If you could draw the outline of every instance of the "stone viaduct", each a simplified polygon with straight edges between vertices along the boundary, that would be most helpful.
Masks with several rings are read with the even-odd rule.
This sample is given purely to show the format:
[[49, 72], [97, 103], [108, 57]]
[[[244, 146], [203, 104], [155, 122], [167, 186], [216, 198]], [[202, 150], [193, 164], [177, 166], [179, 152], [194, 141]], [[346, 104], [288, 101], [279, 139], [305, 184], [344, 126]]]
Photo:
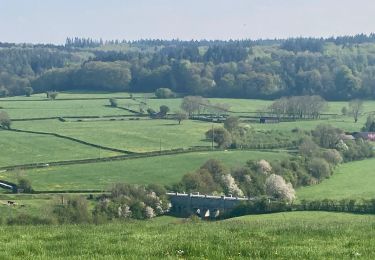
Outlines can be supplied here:
[[215, 196], [195, 194], [175, 193], [167, 193], [170, 199], [172, 206], [171, 213], [177, 216], [186, 217], [193, 215], [197, 215], [203, 218], [216, 218], [220, 216], [224, 213], [229, 211], [236, 207], [239, 203], [251, 200], [251, 198], [241, 197], [243, 198], [237, 197]]

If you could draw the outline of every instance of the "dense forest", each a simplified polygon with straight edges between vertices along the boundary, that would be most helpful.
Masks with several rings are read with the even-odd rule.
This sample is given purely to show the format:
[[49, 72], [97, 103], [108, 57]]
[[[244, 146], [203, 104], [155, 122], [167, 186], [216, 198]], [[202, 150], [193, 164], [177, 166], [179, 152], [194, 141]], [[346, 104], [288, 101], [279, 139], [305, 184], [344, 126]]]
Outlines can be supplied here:
[[152, 92], [159, 88], [169, 88], [178, 93], [189, 95], [198, 95], [210, 97], [257, 98], [271, 99], [286, 96], [309, 95], [319, 95], [330, 100], [343, 100], [355, 98], [375, 98], [375, 34], [361, 35], [326, 38], [299, 38], [266, 40], [192, 41], [168, 40], [108, 41], [78, 38], [67, 38], [65, 45], [43, 45], [0, 43], [0, 96], [25, 94], [25, 89], [32, 87], [35, 93], [53, 90], [58, 91], [80, 89], [78, 90]]

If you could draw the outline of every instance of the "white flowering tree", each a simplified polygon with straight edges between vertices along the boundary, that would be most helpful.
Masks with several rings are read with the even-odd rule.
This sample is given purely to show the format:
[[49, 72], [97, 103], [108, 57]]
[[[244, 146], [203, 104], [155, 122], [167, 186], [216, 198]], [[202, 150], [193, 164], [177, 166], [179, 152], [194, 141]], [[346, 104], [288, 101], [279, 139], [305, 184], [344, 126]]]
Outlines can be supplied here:
[[269, 162], [263, 159], [259, 161], [258, 160], [257, 164], [259, 171], [264, 174], [270, 174], [272, 172], [272, 168]]
[[244, 195], [243, 191], [240, 189], [236, 183], [234, 178], [229, 174], [226, 174], [222, 176], [222, 183], [226, 191], [234, 196], [241, 197]]
[[267, 195], [277, 198], [285, 200], [290, 202], [294, 200], [296, 196], [295, 195], [295, 191], [291, 183], [286, 183], [286, 181], [280, 176], [275, 174], [271, 174], [266, 180], [265, 184], [266, 190]]

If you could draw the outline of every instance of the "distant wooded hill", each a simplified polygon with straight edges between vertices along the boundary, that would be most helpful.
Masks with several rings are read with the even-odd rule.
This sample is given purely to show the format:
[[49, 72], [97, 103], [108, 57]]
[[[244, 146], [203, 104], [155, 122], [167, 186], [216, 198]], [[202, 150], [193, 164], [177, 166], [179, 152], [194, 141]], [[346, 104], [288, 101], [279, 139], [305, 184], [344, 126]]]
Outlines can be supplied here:
[[343, 100], [355, 98], [375, 98], [375, 34], [367, 35], [359, 35], [324, 39], [320, 38], [300, 38], [267, 40], [215, 41], [144, 40], [134, 41], [107, 41], [78, 38], [68, 38], [65, 45], [59, 46], [49, 44], [43, 45], [0, 43], [0, 96], [25, 94], [25, 88], [32, 87], [36, 93], [51, 90], [59, 91], [79, 89], [110, 91], [151, 92], [159, 88], [169, 88], [178, 93], [216, 97], [253, 98], [263, 98], [270, 99], [283, 96], [310, 95], [318, 95], [331, 100]]

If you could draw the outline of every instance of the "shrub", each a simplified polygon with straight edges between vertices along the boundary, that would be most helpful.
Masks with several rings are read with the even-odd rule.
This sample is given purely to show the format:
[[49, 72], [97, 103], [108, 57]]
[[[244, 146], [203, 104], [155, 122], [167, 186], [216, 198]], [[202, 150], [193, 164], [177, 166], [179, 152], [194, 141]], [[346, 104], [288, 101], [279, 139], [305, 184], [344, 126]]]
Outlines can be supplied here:
[[44, 218], [36, 216], [29, 215], [29, 214], [22, 213], [18, 215], [17, 216], [8, 218], [6, 222], [7, 225], [44, 225], [53, 224], [54, 222], [54, 220], [49, 218]]
[[168, 106], [164, 105], [161, 105], [160, 108], [159, 112], [161, 117], [165, 117], [170, 110]]
[[8, 115], [7, 112], [3, 111], [1, 112], [0, 113], [0, 124], [2, 128], [6, 129], [10, 129], [11, 127], [11, 122], [12, 124], [11, 120]]
[[145, 219], [145, 203], [138, 201], [137, 201], [130, 206], [130, 210], [132, 213], [132, 218], [139, 219]]
[[9, 93], [8, 89], [4, 88], [6, 87], [0, 86], [0, 97], [5, 97], [9, 95]]
[[19, 178], [18, 181], [18, 189], [24, 190], [22, 191], [25, 193], [32, 193], [33, 191], [32, 184], [31, 186], [31, 181], [25, 178]]
[[167, 191], [164, 186], [163, 186], [159, 184], [149, 184], [146, 188], [147, 191], [150, 192], [154, 192], [157, 196], [161, 196], [165, 195]]
[[310, 157], [314, 155], [318, 152], [319, 148], [320, 147], [309, 138], [304, 138], [298, 148], [299, 152], [302, 156], [309, 157]]
[[212, 129], [208, 130], [205, 134], [207, 139], [211, 140], [213, 139], [215, 143], [217, 143], [220, 148], [226, 148], [230, 146], [232, 142], [231, 136], [230, 134], [225, 128], [221, 127], [219, 127]]
[[155, 95], [156, 97], [162, 99], [172, 98], [175, 97], [175, 94], [171, 89], [167, 88], [158, 88], [157, 90], [156, 88]]
[[30, 97], [33, 93], [34, 91], [32, 87], [27, 87], [23, 90], [25, 91], [25, 95], [26, 97]]
[[53, 209], [53, 213], [56, 217], [59, 223], [62, 224], [71, 224], [90, 223], [91, 221], [91, 215], [88, 209], [88, 204], [86, 199], [82, 197], [71, 197], [63, 204], [59, 204], [55, 205]]
[[240, 189], [236, 183], [234, 178], [229, 174], [226, 174], [222, 176], [222, 184], [227, 195], [228, 194], [232, 194], [233, 196], [240, 197], [244, 196], [244, 194], [242, 190]]
[[323, 158], [329, 163], [335, 166], [343, 161], [343, 159], [341, 155], [338, 151], [334, 149], [332, 149], [325, 151], [323, 154]]
[[45, 94], [47, 94], [47, 98], [52, 99], [50, 100], [55, 100], [57, 97], [59, 93], [55, 91], [49, 91]]
[[269, 162], [263, 159], [259, 161], [258, 160], [257, 165], [258, 171], [264, 174], [268, 174], [271, 173], [272, 169], [272, 168]]
[[330, 166], [329, 165], [327, 161], [321, 158], [313, 158], [309, 163], [308, 168], [309, 172], [311, 175], [319, 180], [321, 180], [330, 176], [331, 172]]
[[363, 140], [364, 139], [359, 139], [355, 141], [348, 141], [346, 142], [347, 148], [343, 153], [345, 160], [346, 161], [359, 160], [361, 159], [373, 157], [373, 149], [372, 145], [368, 142]]
[[263, 197], [253, 201], [242, 202], [226, 215], [226, 217], [235, 217], [252, 214], [260, 214], [269, 213], [280, 212], [291, 211], [292, 207], [284, 201], [272, 201], [267, 198]]
[[109, 100], [111, 108], [112, 107], [117, 107], [118, 105], [117, 99], [113, 98], [110, 98]]
[[148, 219], [155, 217], [156, 215], [153, 208], [149, 206], [146, 206], [144, 210], [145, 211], [144, 214], [145, 218]]
[[348, 109], [345, 105], [344, 107], [342, 107], [341, 111], [342, 115], [347, 115], [348, 113]]
[[220, 190], [219, 184], [215, 182], [212, 175], [205, 169], [199, 169], [197, 172], [185, 174], [182, 179], [182, 182], [181, 180], [183, 186], [187, 192], [199, 192], [208, 194]]
[[316, 127], [312, 132], [313, 138], [314, 136], [314, 141], [324, 148], [335, 148], [335, 147], [341, 139], [342, 130], [336, 128], [329, 125], [321, 124]]
[[163, 214], [168, 211], [170, 206], [165, 194], [166, 190], [161, 186], [156, 184], [152, 184], [146, 187], [142, 186], [125, 184], [123, 183], [118, 183], [113, 185], [110, 191], [110, 195], [102, 195], [98, 203], [95, 207], [93, 214], [95, 218], [101, 219], [104, 214], [108, 219], [117, 218], [127, 218], [144, 219], [154, 217], [154, 216]]
[[369, 115], [367, 118], [366, 122], [363, 128], [362, 127], [362, 131], [367, 132], [375, 132], [375, 120], [374, 115]]
[[156, 112], [154, 109], [150, 108], [149, 109], [148, 107], [147, 112], [150, 117], [155, 117], [157, 113]]
[[239, 122], [240, 124], [239, 118], [234, 116], [229, 116], [224, 122], [224, 128], [230, 132], [232, 132], [239, 127]]

